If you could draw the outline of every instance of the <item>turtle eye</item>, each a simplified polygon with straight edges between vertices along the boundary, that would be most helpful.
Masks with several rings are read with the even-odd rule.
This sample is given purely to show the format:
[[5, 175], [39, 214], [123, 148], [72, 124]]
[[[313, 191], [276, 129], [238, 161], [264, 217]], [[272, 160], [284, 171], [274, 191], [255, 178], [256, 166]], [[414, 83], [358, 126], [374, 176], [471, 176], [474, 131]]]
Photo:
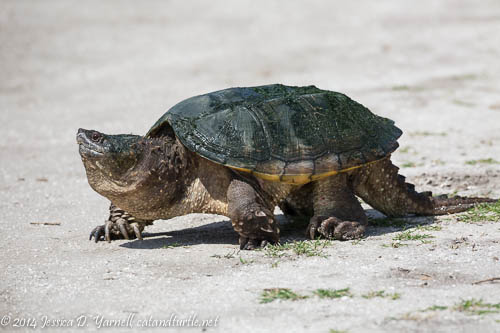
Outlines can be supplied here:
[[101, 139], [101, 135], [97, 132], [93, 132], [91, 136], [92, 141], [97, 142]]

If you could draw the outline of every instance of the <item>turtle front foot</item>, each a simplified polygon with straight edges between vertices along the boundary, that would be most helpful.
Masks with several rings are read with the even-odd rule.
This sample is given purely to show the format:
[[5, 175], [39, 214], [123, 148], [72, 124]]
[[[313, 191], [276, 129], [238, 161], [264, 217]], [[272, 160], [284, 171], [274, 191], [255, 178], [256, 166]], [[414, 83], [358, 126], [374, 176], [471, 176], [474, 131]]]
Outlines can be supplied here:
[[311, 219], [305, 235], [311, 239], [315, 239], [318, 237], [324, 237], [328, 239], [343, 240], [359, 239], [365, 234], [365, 226], [358, 222], [341, 220], [335, 217], [323, 216], [313, 216]]
[[276, 243], [279, 239], [279, 230], [276, 223], [270, 212], [267, 214], [262, 211], [253, 212], [245, 216], [240, 221], [232, 221], [234, 229], [239, 233], [239, 244], [241, 250], [254, 250], [258, 248], [264, 248], [269, 243]]
[[274, 243], [274, 242], [264, 239], [257, 239], [240, 236], [239, 240], [240, 250], [255, 250], [260, 248], [264, 248], [270, 243]]
[[115, 222], [110, 221], [106, 221], [104, 225], [97, 226], [90, 232], [89, 240], [93, 240], [91, 239], [94, 238], [96, 243], [101, 240], [105, 240], [109, 242], [112, 240], [121, 239], [136, 239], [142, 240], [142, 232], [144, 229], [144, 224], [135, 222], [133, 223], [128, 223], [125, 219], [121, 219]]
[[151, 225], [152, 221], [139, 220], [122, 210], [112, 204], [110, 207], [110, 215], [104, 225], [98, 226], [93, 229], [90, 234], [89, 239], [90, 240], [94, 239], [96, 243], [101, 240], [105, 240], [109, 242], [112, 240], [121, 239], [136, 239], [142, 240], [142, 232], [146, 225]]

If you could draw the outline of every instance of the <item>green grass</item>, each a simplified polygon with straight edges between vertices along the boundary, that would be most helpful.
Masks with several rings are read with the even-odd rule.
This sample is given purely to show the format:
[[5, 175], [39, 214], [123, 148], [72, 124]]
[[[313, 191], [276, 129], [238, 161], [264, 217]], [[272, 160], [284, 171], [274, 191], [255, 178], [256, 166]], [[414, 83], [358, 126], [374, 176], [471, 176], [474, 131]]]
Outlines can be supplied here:
[[246, 265], [253, 263], [256, 260], [247, 260], [241, 257], [239, 257], [239, 260], [241, 264]]
[[442, 229], [443, 228], [439, 225], [417, 225], [414, 230], [419, 231], [441, 231]]
[[342, 289], [335, 289], [337, 290], [331, 289], [316, 289], [313, 293], [317, 296], [321, 298], [340, 298], [345, 296], [350, 297], [354, 296], [350, 293], [350, 288], [346, 288]]
[[438, 132], [420, 131], [417, 131], [409, 133], [410, 136], [443, 136], [447, 136], [447, 133], [443, 132]]
[[222, 256], [222, 255], [215, 254], [210, 257], [221, 259], [221, 258], [230, 259], [235, 258], [235, 254], [240, 251], [238, 251], [234, 250], [236, 251], [229, 252], [226, 254]]
[[446, 162], [440, 159], [438, 159], [430, 161], [435, 165], [445, 165], [446, 163]]
[[362, 295], [363, 298], [370, 299], [378, 297], [383, 298], [389, 298], [393, 300], [396, 300], [401, 298], [401, 294], [397, 293], [387, 293], [383, 290], [379, 290], [381, 291], [373, 291], [366, 294]]
[[400, 153], [407, 153], [409, 152], [411, 147], [409, 146], [405, 146], [407, 147], [403, 147], [398, 150]]
[[269, 289], [265, 289], [261, 294], [260, 299], [260, 303], [268, 303], [272, 302], [276, 300], [287, 300], [296, 301], [296, 300], [308, 298], [308, 296], [300, 295], [287, 288], [271, 288]]
[[386, 247], [397, 248], [405, 246], [408, 246], [409, 244], [398, 242], [393, 242], [390, 244], [382, 244], [382, 247]]
[[400, 233], [396, 235], [393, 239], [393, 240], [398, 241], [420, 241], [423, 243], [427, 242], [427, 239], [435, 237], [429, 234], [417, 234], [416, 235], [415, 230], [408, 230]]
[[451, 307], [447, 306], [435, 305], [419, 311], [421, 312], [449, 310], [461, 312], [470, 315], [482, 315], [496, 313], [500, 313], [500, 303], [493, 304], [484, 302], [482, 299], [478, 299], [470, 298], [472, 299], [462, 300]]
[[392, 240], [395, 241], [390, 244], [383, 244], [382, 247], [387, 247], [398, 248], [404, 246], [408, 246], [409, 244], [403, 242], [410, 241], [419, 241], [423, 244], [427, 244], [430, 243], [429, 239], [435, 236], [425, 233], [418, 233], [416, 232], [429, 231], [437, 231], [442, 230], [442, 227], [437, 225], [418, 225], [411, 229], [406, 229], [409, 227], [404, 225], [404, 230], [394, 236]]
[[392, 90], [397, 91], [406, 91], [410, 90], [410, 87], [407, 85], [397, 85], [392, 87]]
[[401, 85], [396, 85], [391, 87], [392, 90], [395, 91], [399, 91], [403, 92], [404, 91], [421, 92], [426, 90], [426, 87], [424, 86], [419, 86], [417, 85], [411, 86], [403, 84]]
[[457, 105], [468, 107], [472, 107], [476, 105], [475, 104], [471, 102], [461, 100], [457, 99], [453, 99], [452, 102]]
[[451, 79], [456, 81], [467, 80], [477, 79], [478, 76], [475, 74], [464, 74], [462, 75], [455, 75], [451, 77]]
[[434, 305], [432, 306], [422, 310], [419, 311], [421, 312], [436, 311], [440, 311], [448, 309], [448, 307], [446, 306]]
[[[478, 315], [478, 316], [490, 314], [495, 314], [500, 313], [500, 303], [487, 303], [480, 299], [471, 298], [471, 299], [462, 300], [453, 306], [434, 305], [424, 309], [418, 311], [418, 312], [441, 311], [447, 310], [451, 311], [455, 311], [463, 313], [467, 315]], [[398, 318], [396, 317], [391, 317], [391, 319], [400, 320], [420, 320], [419, 318], [414, 316], [411, 312], [409, 312]]]
[[309, 257], [313, 256], [328, 257], [324, 252], [325, 247], [329, 246], [331, 242], [327, 240], [306, 240], [304, 241], [295, 241], [282, 244], [271, 244], [266, 246], [264, 250], [268, 257], [276, 257], [278, 258], [287, 255], [290, 251], [299, 256], [305, 256]]
[[331, 329], [330, 328], [329, 333], [348, 333], [348, 331], [346, 330], [339, 330], [335, 329]]
[[486, 159], [470, 160], [465, 162], [465, 164], [469, 165], [484, 164], [500, 164], [500, 162], [492, 158], [488, 158]]
[[166, 249], [179, 247], [184, 246], [180, 243], [175, 242], [173, 243], [168, 245], [164, 245], [162, 248]]
[[395, 218], [383, 218], [381, 219], [370, 219], [369, 222], [373, 225], [379, 227], [394, 227], [404, 229], [393, 237], [393, 242], [389, 244], [382, 244], [383, 248], [384, 247], [398, 248], [404, 246], [408, 246], [409, 244], [403, 242], [405, 241], [420, 241], [423, 243], [429, 243], [429, 238], [435, 238], [431, 235], [426, 233], [417, 233], [415, 232], [432, 231], [438, 231], [442, 230], [442, 227], [438, 225], [427, 225], [429, 224], [420, 225], [410, 224], [407, 220]]
[[413, 162], [405, 162], [401, 164], [401, 167], [404, 168], [412, 168], [418, 166]]
[[495, 313], [500, 313], [500, 303], [493, 304], [491, 303], [486, 303], [481, 299], [479, 300], [472, 298], [473, 299], [463, 300], [455, 305], [454, 310], [460, 311], [470, 315], [481, 315]]
[[463, 222], [470, 223], [480, 222], [484, 221], [488, 221], [499, 222], [500, 220], [500, 200], [494, 203], [486, 203], [480, 204], [476, 206], [472, 209], [466, 212], [462, 215], [458, 216], [458, 220]]

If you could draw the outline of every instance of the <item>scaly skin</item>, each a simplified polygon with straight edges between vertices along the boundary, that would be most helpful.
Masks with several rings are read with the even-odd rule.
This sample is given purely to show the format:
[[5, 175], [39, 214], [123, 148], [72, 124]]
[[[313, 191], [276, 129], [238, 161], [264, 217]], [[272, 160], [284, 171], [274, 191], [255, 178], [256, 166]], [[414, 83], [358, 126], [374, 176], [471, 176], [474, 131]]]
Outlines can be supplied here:
[[150, 139], [138, 136], [122, 135], [107, 135], [94, 131], [80, 129], [77, 135], [82, 160], [85, 166], [89, 183], [93, 189], [111, 201], [110, 216], [104, 225], [93, 228], [90, 238], [110, 240], [120, 238], [140, 238], [144, 227], [157, 219], [167, 219], [191, 213], [210, 213], [228, 216], [240, 238], [240, 248], [253, 249], [267, 243], [279, 241], [279, 226], [273, 214], [275, 205], [279, 205], [287, 216], [302, 216], [311, 219], [306, 232], [309, 238], [323, 237], [342, 240], [362, 238], [368, 219], [355, 196], [359, 197], [388, 216], [403, 216], [408, 214], [427, 215], [439, 215], [463, 211], [481, 202], [491, 202], [496, 200], [484, 198], [468, 198], [436, 199], [425, 193], [416, 192], [413, 185], [405, 183], [404, 179], [388, 158], [352, 171], [336, 175], [303, 185], [293, 185], [263, 180], [212, 162], [189, 151], [173, 136]]

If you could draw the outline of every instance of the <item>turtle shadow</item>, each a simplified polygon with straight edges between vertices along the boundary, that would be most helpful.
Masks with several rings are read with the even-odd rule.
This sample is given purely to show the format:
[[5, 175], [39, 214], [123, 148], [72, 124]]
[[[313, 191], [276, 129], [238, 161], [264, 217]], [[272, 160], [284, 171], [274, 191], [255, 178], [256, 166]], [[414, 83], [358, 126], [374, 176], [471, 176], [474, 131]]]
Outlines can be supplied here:
[[365, 238], [368, 238], [372, 236], [378, 236], [392, 233], [404, 230], [408, 230], [416, 228], [420, 226], [431, 225], [437, 221], [436, 216], [412, 216], [412, 215], [401, 217], [388, 217], [374, 209], [367, 209], [365, 211], [368, 217], [369, 221], [365, 234]]
[[[396, 218], [388, 217], [374, 209], [365, 209], [365, 212], [369, 220], [366, 230], [364, 238], [368, 238], [374, 236], [378, 236], [415, 228], [419, 226], [430, 225], [436, 222], [436, 216], [408, 216]], [[291, 242], [310, 239], [306, 235], [306, 231], [309, 221], [308, 219], [296, 219], [293, 221], [280, 223], [281, 232], [280, 243], [285, 244]], [[286, 221], [286, 217], [281, 216], [284, 221]]]
[[[233, 229], [230, 220], [223, 220], [195, 227], [164, 232], [149, 233], [145, 232], [142, 240], [135, 239], [118, 246], [133, 249], [151, 249], [208, 244], [238, 245], [238, 235]], [[411, 216], [399, 218], [389, 218], [373, 209], [366, 210], [370, 221], [365, 234], [365, 238], [387, 234], [418, 227], [420, 225], [426, 225], [433, 224], [436, 220], [434, 216], [417, 217]], [[304, 240], [308, 239], [305, 234], [308, 223], [308, 219], [302, 219], [290, 221], [281, 213], [275, 216], [280, 225], [281, 233], [281, 243], [284, 244], [291, 242]]]
[[233, 229], [230, 220], [222, 220], [195, 227], [183, 229], [164, 232], [149, 233], [147, 232], [143, 233], [143, 240], [136, 239], [120, 245], [122, 247], [134, 249], [153, 249], [173, 247], [198, 245], [203, 244], [215, 244], [238, 245], [238, 235]]

